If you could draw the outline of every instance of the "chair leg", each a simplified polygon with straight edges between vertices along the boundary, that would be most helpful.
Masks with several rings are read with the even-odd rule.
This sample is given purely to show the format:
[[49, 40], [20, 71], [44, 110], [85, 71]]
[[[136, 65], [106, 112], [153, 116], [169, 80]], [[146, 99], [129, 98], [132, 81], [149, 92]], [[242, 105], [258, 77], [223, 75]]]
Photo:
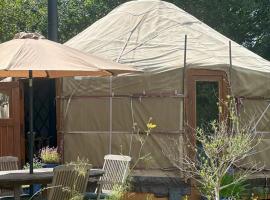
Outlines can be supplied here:
[[103, 186], [102, 182], [100, 182], [98, 183], [97, 194], [97, 200], [100, 200], [100, 198], [102, 190], [102, 184]]
[[20, 200], [21, 188], [20, 186], [16, 186], [15, 188], [14, 186], [14, 200]]

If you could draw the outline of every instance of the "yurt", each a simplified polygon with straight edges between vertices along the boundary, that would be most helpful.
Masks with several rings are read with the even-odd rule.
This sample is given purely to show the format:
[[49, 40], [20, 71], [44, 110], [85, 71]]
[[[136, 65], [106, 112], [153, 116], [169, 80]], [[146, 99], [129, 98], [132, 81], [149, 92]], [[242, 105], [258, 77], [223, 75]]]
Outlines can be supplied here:
[[[152, 158], [149, 163], [140, 162], [137, 167], [142, 177], [172, 177], [176, 172], [173, 165], [163, 151], [163, 147], [170, 144], [168, 140], [173, 139], [179, 141], [179, 156], [185, 152], [184, 144], [180, 145], [186, 133], [186, 125], [195, 127], [205, 119], [212, 120], [211, 112], [216, 112], [213, 107], [219, 99], [223, 99], [228, 95], [234, 96], [239, 104], [239, 111], [242, 117], [248, 121], [252, 118], [254, 123], [254, 128], [262, 137], [262, 141], [259, 147], [259, 153], [253, 158], [263, 163], [266, 169], [270, 169], [270, 161], [266, 158], [269, 153], [270, 137], [270, 62], [266, 60], [226, 37], [183, 10], [168, 2], [157, 0], [138, 0], [125, 3], [116, 8], [107, 15], [65, 43], [65, 45], [121, 63], [130, 64], [144, 72], [137, 74], [125, 74], [117, 77], [101, 78], [95, 78], [79, 77], [62, 79], [58, 89], [60, 96], [58, 115], [60, 119], [58, 133], [59, 144], [62, 148], [65, 161], [75, 160], [78, 156], [88, 158], [94, 166], [102, 167], [104, 154], [122, 154], [131, 155], [132, 159], [136, 160], [141, 143], [136, 138], [137, 133], [134, 129], [134, 123], [143, 133], [149, 119], [158, 126], [152, 131], [143, 148], [142, 154], [150, 154]], [[165, 187], [171, 185], [166, 181]], [[161, 189], [156, 193], [163, 193]], [[171, 190], [167, 188], [165, 193]]]

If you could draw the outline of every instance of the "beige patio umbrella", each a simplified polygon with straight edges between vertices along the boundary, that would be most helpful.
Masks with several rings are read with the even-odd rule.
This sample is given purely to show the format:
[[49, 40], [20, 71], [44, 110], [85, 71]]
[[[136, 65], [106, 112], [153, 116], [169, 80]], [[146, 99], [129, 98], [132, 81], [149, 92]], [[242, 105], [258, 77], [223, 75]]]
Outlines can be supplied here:
[[135, 71], [137, 70], [129, 66], [123, 65], [105, 60], [101, 58], [83, 53], [79, 51], [55, 42], [49, 41], [39, 34], [35, 33], [17, 33], [13, 40], [0, 44], [0, 77], [24, 77], [29, 78], [29, 141], [30, 173], [33, 173], [33, 140], [34, 142], [33, 125], [33, 77], [49, 77], [53, 78], [71, 76], [108, 76]]
[[131, 67], [102, 59], [102, 58], [87, 54], [69, 47], [46, 39], [42, 36], [36, 33], [17, 33], [13, 40], [0, 44], [0, 77], [29, 77], [29, 72], [31, 69], [33, 77], [51, 77], [53, 78], [69, 76], [107, 76], [134, 71], [138, 71]]

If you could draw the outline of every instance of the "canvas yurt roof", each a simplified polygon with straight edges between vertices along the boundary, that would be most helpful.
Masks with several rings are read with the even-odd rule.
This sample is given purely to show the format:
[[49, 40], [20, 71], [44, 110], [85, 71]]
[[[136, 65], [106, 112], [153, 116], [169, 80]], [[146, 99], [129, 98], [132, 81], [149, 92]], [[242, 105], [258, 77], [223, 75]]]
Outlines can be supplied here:
[[[220, 69], [229, 73], [230, 62], [229, 53], [229, 43], [230, 39], [224, 36], [183, 10], [168, 2], [156, 0], [138, 0], [125, 3], [115, 9], [107, 15], [67, 42], [65, 44], [83, 51], [99, 55], [118, 62], [132, 64], [140, 69], [153, 73], [158, 73], [179, 68], [183, 68], [184, 58], [184, 36], [187, 35], [187, 68], [193, 68]], [[231, 77], [233, 93], [238, 96], [255, 96], [270, 97], [270, 88], [261, 87], [267, 83], [270, 84], [270, 62], [250, 51], [237, 43], [232, 42], [232, 64]]]
[[[171, 168], [172, 164], [165, 156], [163, 152], [163, 146], [170, 146], [169, 137], [179, 142], [179, 155], [184, 153], [183, 136], [185, 132], [184, 127], [184, 96], [183, 92], [185, 35], [187, 35], [186, 70], [192, 68], [225, 71], [231, 84], [231, 92], [237, 97], [241, 97], [241, 116], [244, 120], [249, 121], [252, 117], [256, 122], [256, 132], [269, 133], [270, 107], [266, 99], [270, 97], [270, 67], [270, 62], [255, 54], [235, 42], [231, 41], [232, 65], [230, 65], [229, 46], [230, 39], [224, 36], [183, 10], [168, 2], [156, 0], [138, 0], [125, 3], [116, 8], [107, 15], [64, 44], [65, 45], [118, 62], [131, 64], [145, 72], [134, 75], [130, 74], [108, 78], [85, 78], [78, 80], [71, 78], [64, 78], [63, 82], [61, 104], [64, 109], [61, 116], [64, 120], [64, 126], [61, 130], [64, 136], [64, 153], [65, 161], [76, 159], [78, 155], [88, 157], [95, 166], [102, 166], [103, 156], [109, 152], [119, 154], [119, 152], [136, 157], [138, 146], [133, 138], [134, 131], [132, 127], [136, 123], [140, 127], [144, 127], [150, 116], [158, 126], [151, 135], [144, 149], [146, 153], [150, 152], [153, 159], [151, 169], [164, 169]], [[262, 161], [269, 170], [270, 162], [267, 158], [269, 151], [263, 151], [270, 143], [269, 134], [264, 134], [263, 140], [259, 150], [260, 154], [255, 156], [258, 160]]]

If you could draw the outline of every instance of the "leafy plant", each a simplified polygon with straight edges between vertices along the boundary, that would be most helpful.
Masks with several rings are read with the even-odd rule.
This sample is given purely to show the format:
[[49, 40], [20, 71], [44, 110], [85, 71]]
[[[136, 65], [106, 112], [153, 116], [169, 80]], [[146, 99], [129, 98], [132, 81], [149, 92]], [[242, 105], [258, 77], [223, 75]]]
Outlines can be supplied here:
[[[221, 186], [228, 185], [230, 185], [229, 186], [225, 188], [220, 191], [220, 197], [228, 199], [228, 198], [233, 199], [241, 199], [241, 195], [242, 196], [245, 194], [247, 194], [247, 190], [248, 184], [244, 181], [245, 180], [234, 183], [235, 181], [235, 176], [232, 174], [227, 174], [222, 178], [221, 182]], [[230, 184], [233, 183], [235, 184]]]
[[119, 200], [123, 199], [123, 198], [125, 194], [128, 189], [128, 186], [126, 185], [115, 185], [112, 190], [112, 193], [104, 199], [109, 200]]
[[55, 164], [60, 162], [60, 155], [57, 150], [57, 148], [51, 147], [47, 147], [49, 146], [42, 148], [40, 152], [40, 157], [42, 162], [45, 163]]
[[[38, 158], [33, 158], [33, 168], [35, 169], [42, 168], [43, 165]], [[25, 169], [29, 169], [30, 168], [30, 164], [28, 163], [26, 163], [23, 168]]]

